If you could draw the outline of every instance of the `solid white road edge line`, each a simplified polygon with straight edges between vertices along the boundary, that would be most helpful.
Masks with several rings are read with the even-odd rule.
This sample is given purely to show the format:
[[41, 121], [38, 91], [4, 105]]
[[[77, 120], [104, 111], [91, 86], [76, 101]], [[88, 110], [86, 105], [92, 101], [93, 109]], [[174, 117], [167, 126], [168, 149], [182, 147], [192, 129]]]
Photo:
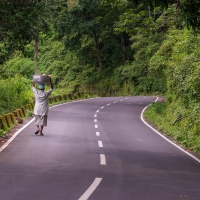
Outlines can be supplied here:
[[[4, 150], [2, 149], [5, 149], [14, 139], [18, 134], [30, 124], [34, 121], [34, 118], [30, 121], [15, 133], [4, 145], [0, 148], [0, 152]], [[86, 99], [74, 101], [63, 103], [56, 105], [50, 107], [50, 109], [58, 106], [71, 103], [76, 102], [88, 100], [92, 99], [96, 99], [94, 98], [88, 98], [90, 99]], [[96, 97], [99, 98], [101, 97]]]
[[106, 165], [106, 159], [104, 154], [100, 154], [100, 164], [102, 165]]
[[94, 182], [91, 184], [91, 185], [86, 191], [78, 200], [87, 200], [94, 191], [98, 186], [102, 180], [102, 178], [95, 178]]
[[5, 149], [14, 139], [18, 134], [30, 124], [34, 121], [35, 118], [34, 118], [30, 121], [24, 126], [15, 133], [4, 145], [0, 148], [0, 152], [4, 150], [2, 149]]
[[[141, 116], [141, 120], [150, 128], [160, 136], [173, 145], [183, 152], [191, 157], [195, 160], [200, 163], [200, 159], [199, 159], [193, 155], [186, 151], [182, 148], [167, 138], [162, 134], [158, 131], [152, 127], [146, 122], [145, 121], [143, 117], [143, 114], [144, 112], [151, 104], [147, 106], [142, 110]], [[158, 99], [158, 96], [156, 100], [155, 103]]]
[[[50, 107], [50, 109], [61, 105], [73, 103], [87, 100], [94, 99], [96, 98], [90, 98], [88, 99], [84, 99], [78, 100], [67, 102], [61, 103]], [[98, 96], [97, 98], [99, 98]]]
[[103, 147], [103, 145], [102, 141], [98, 141], [98, 143], [99, 147]]

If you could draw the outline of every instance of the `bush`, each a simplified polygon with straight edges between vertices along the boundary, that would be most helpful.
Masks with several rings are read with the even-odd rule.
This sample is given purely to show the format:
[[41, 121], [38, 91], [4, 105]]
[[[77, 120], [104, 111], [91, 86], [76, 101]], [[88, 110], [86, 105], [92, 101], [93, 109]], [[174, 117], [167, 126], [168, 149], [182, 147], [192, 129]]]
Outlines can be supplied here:
[[4, 137], [2, 138], [6, 137], [6, 131], [5, 131], [1, 129], [0, 130], [0, 137]]
[[1, 90], [0, 97], [0, 115], [5, 114], [14, 110], [19, 107], [31, 102], [33, 96], [30, 85], [31, 85], [31, 81], [25, 78], [18, 74], [14, 76], [16, 77], [11, 77], [9, 78], [4, 80], [0, 80], [0, 92]]
[[[199, 131], [197, 123], [197, 119], [195, 119], [195, 112], [194, 115], [188, 115], [188, 110], [181, 110], [181, 106], [174, 102], [170, 104], [168, 102], [166, 103], [152, 103], [152, 105], [145, 111], [144, 116], [150, 121], [154, 123], [157, 127], [157, 128], [173, 138], [185, 147], [189, 148], [195, 152], [200, 153], [200, 137], [198, 131]], [[182, 120], [178, 120], [175, 124], [173, 123], [180, 113], [181, 113], [180, 117], [185, 116], [187, 117], [180, 119]]]

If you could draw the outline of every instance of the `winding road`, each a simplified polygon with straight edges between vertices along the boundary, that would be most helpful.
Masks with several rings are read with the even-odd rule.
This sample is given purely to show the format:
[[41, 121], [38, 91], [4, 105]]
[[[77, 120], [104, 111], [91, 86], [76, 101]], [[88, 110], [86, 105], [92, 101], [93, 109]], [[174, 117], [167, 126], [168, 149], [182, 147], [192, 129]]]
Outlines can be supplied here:
[[196, 200], [200, 199], [200, 160], [187, 154], [177, 146], [172, 144], [146, 125], [141, 118], [141, 114], [144, 108], [157, 99], [154, 97], [107, 97], [105, 98], [98, 98], [75, 101], [52, 107], [50, 113], [48, 120], [48, 126], [44, 128], [44, 136], [36, 136], [34, 122], [29, 123], [6, 148], [0, 150], [0, 200], [109, 200], [172, 200], [187, 199]]

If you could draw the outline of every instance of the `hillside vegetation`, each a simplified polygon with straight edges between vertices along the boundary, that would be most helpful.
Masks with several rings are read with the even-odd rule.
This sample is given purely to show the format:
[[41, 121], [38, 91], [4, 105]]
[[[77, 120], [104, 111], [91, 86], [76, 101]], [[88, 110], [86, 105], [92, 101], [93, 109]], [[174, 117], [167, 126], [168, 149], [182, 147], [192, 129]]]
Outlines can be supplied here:
[[[156, 1], [133, 1], [129, 0], [115, 1], [108, 0], [100, 1], [95, 0], [92, 4], [89, 0], [67, 1], [47, 1], [42, 10], [43, 16], [38, 10], [39, 21], [45, 22], [46, 26], [42, 23], [38, 23], [38, 31], [31, 40], [27, 40], [22, 44], [14, 37], [0, 41], [1, 50], [0, 55], [1, 62], [0, 69], [0, 114], [4, 114], [16, 108], [33, 100], [31, 89], [32, 74], [37, 73], [46, 73], [51, 75], [56, 89], [54, 94], [61, 94], [79, 91], [93, 91], [100, 95], [152, 95], [165, 96], [165, 102], [152, 104], [145, 114], [148, 119], [154, 123], [163, 131], [171, 136], [182, 144], [196, 152], [200, 152], [200, 119], [199, 115], [200, 101], [200, 38], [198, 24], [194, 20], [187, 21], [188, 17], [182, 14], [184, 2], [179, 8], [173, 1], [167, 4], [160, 4]], [[194, 6], [196, 1], [187, 1], [187, 7]], [[38, 43], [38, 49], [33, 45]], [[41, 1], [36, 1], [38, 6]], [[44, 12], [47, 8], [49, 12]], [[17, 45], [12, 45], [14, 41]]]

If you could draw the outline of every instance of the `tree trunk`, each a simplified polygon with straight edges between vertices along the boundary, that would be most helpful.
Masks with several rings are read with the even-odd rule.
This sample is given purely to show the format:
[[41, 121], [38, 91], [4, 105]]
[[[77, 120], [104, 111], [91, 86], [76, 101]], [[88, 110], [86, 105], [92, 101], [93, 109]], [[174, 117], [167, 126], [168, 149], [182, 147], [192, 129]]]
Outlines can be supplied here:
[[38, 39], [35, 39], [34, 42], [34, 57], [35, 69], [34, 72], [35, 70], [35, 75], [38, 74]]
[[177, 0], [176, 3], [176, 8], [179, 9], [181, 4], [180, 0]]
[[176, 3], [176, 12], [175, 17], [176, 15], [176, 22], [178, 19], [179, 15], [180, 3], [181, 5], [180, 0], [177, 0]]
[[102, 69], [101, 54], [99, 44], [98, 38], [95, 31], [93, 31], [93, 34], [96, 48], [98, 61], [99, 68], [101, 73], [102, 73]]
[[150, 18], [151, 16], [151, 8], [149, 4], [148, 6], [148, 14]]
[[124, 65], [126, 63], [126, 59], [125, 54], [126, 50], [125, 41], [124, 40], [123, 33], [121, 33], [121, 45], [122, 49], [123, 59]]

